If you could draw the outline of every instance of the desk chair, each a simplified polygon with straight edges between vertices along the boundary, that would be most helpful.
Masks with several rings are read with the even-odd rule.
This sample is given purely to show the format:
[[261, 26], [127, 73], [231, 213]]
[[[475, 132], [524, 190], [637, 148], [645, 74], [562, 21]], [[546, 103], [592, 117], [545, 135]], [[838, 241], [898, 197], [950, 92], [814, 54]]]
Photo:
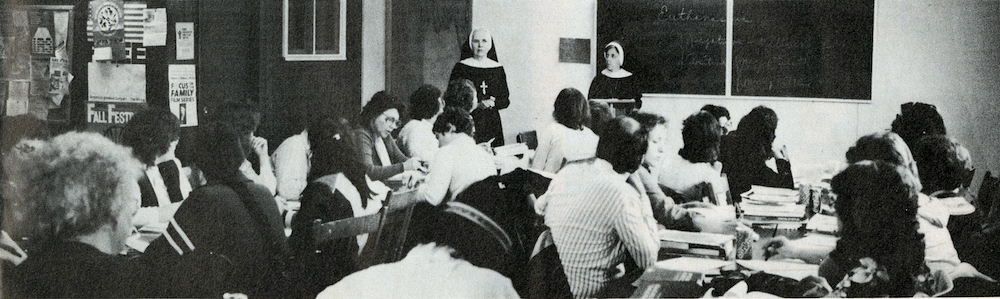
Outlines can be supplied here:
[[396, 262], [402, 259], [406, 253], [406, 243], [414, 208], [419, 199], [419, 193], [415, 188], [398, 193], [392, 193], [387, 196], [388, 201], [380, 213], [382, 217], [376, 231], [366, 245], [359, 259], [359, 270], [375, 265]]
[[525, 143], [529, 149], [536, 149], [538, 145], [537, 135], [537, 131], [531, 131], [523, 132], [518, 134], [516, 139], [517, 143]]
[[[314, 222], [313, 231], [314, 243], [318, 245], [328, 241], [368, 234], [377, 232], [383, 217], [382, 212], [370, 215], [343, 219], [322, 223], [318, 219]], [[368, 244], [372, 243], [373, 239], [370, 234]]]
[[[720, 180], [718, 185], [714, 185], [709, 183], [704, 183], [706, 186], [705, 190], [706, 196], [711, 203], [722, 206], [722, 205], [726, 205], [730, 206], [734, 205], [734, 200], [729, 187], [727, 174], [723, 173]], [[717, 190], [715, 190], [717, 186]]]
[[123, 126], [119, 126], [111, 126], [107, 128], [103, 131], [103, 135], [109, 139], [116, 143], [121, 144], [122, 135], [124, 128]]

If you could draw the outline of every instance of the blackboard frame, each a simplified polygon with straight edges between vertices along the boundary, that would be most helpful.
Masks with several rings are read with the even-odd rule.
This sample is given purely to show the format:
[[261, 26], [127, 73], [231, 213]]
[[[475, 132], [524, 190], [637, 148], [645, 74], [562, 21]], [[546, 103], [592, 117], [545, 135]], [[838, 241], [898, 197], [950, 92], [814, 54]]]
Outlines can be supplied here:
[[[827, 81], [847, 81], [847, 83], [841, 82], [833, 82], [840, 85], [832, 87], [824, 87], [826, 91], [807, 93], [800, 90], [794, 90], [789, 94], [760, 94], [742, 93], [734, 90], [734, 56], [733, 51], [734, 29], [733, 23], [734, 15], [741, 18], [740, 13], [734, 13], [734, 7], [746, 1], [755, 2], [762, 2], [766, 4], [776, 3], [781, 4], [799, 2], [813, 4], [821, 1], [781, 0], [721, 0], [726, 9], [726, 32], [724, 36], [726, 46], [725, 53], [721, 55], [725, 62], [725, 92], [709, 92], [711, 93], [670, 90], [666, 91], [660, 89], [643, 86], [643, 94], [654, 98], [667, 97], [698, 98], [717, 99], [722, 98], [731, 99], [764, 100], [816, 101], [829, 102], [870, 103], [872, 98], [872, 89], [874, 41], [874, 32], [876, 28], [874, 17], [877, 12], [877, 7], [874, 0], [864, 0], [846, 1], [848, 7], [858, 6], [862, 16], [862, 23], [851, 23], [847, 22], [849, 26], [859, 24], [863, 25], [859, 31], [861, 38], [854, 39], [862, 41], [861, 55], [863, 60], [859, 63], [855, 62], [853, 67], [846, 76], [839, 73], [826, 70], [824, 74], [815, 75], [810, 71], [802, 71], [794, 77], [800, 81], [805, 81], [799, 77], [814, 76], [813, 80], [819, 80], [822, 84], [824, 78], [831, 78]], [[603, 50], [606, 43], [612, 40], [621, 41], [624, 45], [626, 54], [635, 54], [636, 50], [631, 52], [627, 44], [635, 41], [623, 41], [621, 37], [610, 37], [607, 28], [607, 13], [604, 9], [609, 7], [616, 8], [612, 5], [633, 4], [639, 3], [646, 5], [652, 5], [664, 3], [663, 8], [666, 12], [669, 4], [684, 3], [688, 0], [598, 0], [594, 13], [595, 21], [594, 38], [595, 42], [595, 75], [604, 68]], [[621, 17], [620, 23], [634, 22], [636, 18], [632, 15], [631, 19]], [[650, 74], [649, 71], [641, 69], [632, 72], [638, 75]], [[838, 78], [851, 76], [858, 77], [852, 81], [842, 80]], [[830, 45], [814, 45], [818, 49], [827, 50]], [[631, 11], [625, 10], [634, 16], [643, 10], [635, 9]], [[841, 61], [830, 64], [830, 57], [821, 63], [829, 65], [835, 65]], [[632, 67], [636, 66], [635, 59], [636, 55], [631, 55]], [[713, 83], [720, 79], [716, 77], [706, 78]], [[825, 2], [843, 6], [837, 0]], [[851, 92], [839, 92], [843, 88], [855, 90]], [[628, 60], [624, 68], [631, 71]], [[646, 13], [652, 11], [647, 7], [643, 7]], [[674, 9], [668, 12], [675, 13], [681, 9]], [[843, 51], [845, 47], [850, 48], [850, 46], [841, 46], [839, 50]], [[700, 39], [719, 37], [717, 36], [707, 36]], [[700, 11], [694, 10], [693, 14], [698, 15]], [[656, 57], [661, 61], [666, 59], [660, 57]], [[833, 93], [829, 92], [831, 90], [838, 91]], [[843, 24], [836, 25], [843, 28]], [[852, 53], [848, 55], [857, 55], [857, 53]], [[846, 53], [840, 57], [847, 57]], [[840, 96], [843, 94], [850, 94], [847, 96]], [[638, 49], [642, 55], [642, 49]], [[805, 86], [798, 82], [792, 82]], [[715, 16], [719, 15], [715, 11]]]

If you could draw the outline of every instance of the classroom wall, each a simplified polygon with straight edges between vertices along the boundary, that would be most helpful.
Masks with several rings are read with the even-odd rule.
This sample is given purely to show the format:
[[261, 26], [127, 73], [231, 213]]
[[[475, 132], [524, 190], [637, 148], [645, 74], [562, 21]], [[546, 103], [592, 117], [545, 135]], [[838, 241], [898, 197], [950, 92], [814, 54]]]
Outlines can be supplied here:
[[[831, 102], [778, 99], [745, 99], [689, 96], [645, 96], [643, 110], [663, 114], [670, 119], [671, 139], [676, 149], [682, 146], [679, 133], [682, 120], [705, 104], [724, 105], [733, 114], [735, 123], [755, 106], [765, 105], [775, 110], [779, 117], [776, 144], [786, 144], [796, 169], [844, 162], [844, 153], [860, 136], [889, 128], [902, 103], [918, 100], [936, 105], [944, 118], [950, 134], [968, 147], [977, 165], [996, 171], [1000, 169], [1000, 121], [994, 118], [1000, 114], [1000, 37], [1000, 0], [876, 0], [876, 20], [874, 40], [872, 102]], [[519, 132], [529, 130], [549, 121], [555, 95], [562, 87], [574, 87], [585, 92], [595, 73], [593, 58], [590, 65], [558, 63], [558, 37], [595, 38], [595, 18], [596, 0], [580, 1], [527, 1], [475, 0], [473, 4], [473, 27], [486, 27], [493, 30], [499, 56], [506, 69], [511, 90], [512, 106], [501, 113], [508, 142]]]
[[[350, 118], [360, 112], [362, 95], [362, 75], [378, 76], [378, 72], [362, 73], [362, 25], [365, 21], [360, 0], [349, 0], [346, 4], [347, 13], [346, 40], [346, 60], [332, 61], [286, 61], [282, 55], [282, 1], [259, 1], [258, 42], [260, 59], [256, 64], [256, 69], [259, 73], [259, 81], [254, 92], [258, 94], [265, 115], [258, 130], [258, 135], [269, 140], [269, 147], [273, 150], [287, 137], [300, 132], [292, 129], [294, 122], [304, 120], [312, 114], [333, 115]], [[378, 80], [370, 80], [370, 84], [377, 84]], [[377, 23], [380, 18], [373, 17]]]
[[508, 77], [511, 105], [500, 112], [504, 128], [505, 138], [508, 143], [514, 142], [516, 133], [533, 130], [551, 121], [552, 106], [559, 91], [566, 87], [574, 87], [586, 93], [593, 75], [593, 57], [590, 64], [558, 63], [559, 38], [594, 38], [596, 2], [563, 0], [549, 1], [516, 0], [512, 1], [490, 0], [473, 0], [472, 28], [482, 27], [492, 31], [499, 61], [504, 65]]
[[386, 39], [386, 3], [379, 1], [363, 1], [362, 14], [362, 18], [364, 21], [362, 25], [362, 54], [361, 77], [362, 88], [361, 95], [361, 105], [365, 103], [377, 92], [385, 89], [386, 82], [386, 51], [384, 46]]

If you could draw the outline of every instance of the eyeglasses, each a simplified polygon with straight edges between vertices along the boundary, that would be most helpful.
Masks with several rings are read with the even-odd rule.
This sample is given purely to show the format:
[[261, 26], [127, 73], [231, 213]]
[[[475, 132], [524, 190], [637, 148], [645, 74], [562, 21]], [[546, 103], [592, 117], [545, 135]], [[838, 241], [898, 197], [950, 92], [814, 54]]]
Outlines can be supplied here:
[[384, 121], [388, 124], [393, 124], [398, 126], [399, 124], [399, 119], [396, 117], [390, 116], [383, 113], [383, 114], [381, 115], [385, 117]]

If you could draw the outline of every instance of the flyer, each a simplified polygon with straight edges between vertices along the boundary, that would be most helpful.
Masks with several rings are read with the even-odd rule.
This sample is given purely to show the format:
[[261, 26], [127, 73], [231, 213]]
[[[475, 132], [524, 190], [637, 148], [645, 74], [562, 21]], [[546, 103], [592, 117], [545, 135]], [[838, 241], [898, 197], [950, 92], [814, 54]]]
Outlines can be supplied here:
[[91, 102], [87, 104], [87, 122], [91, 124], [118, 125], [124, 125], [131, 119], [134, 114], [145, 109], [145, 104], [121, 103], [113, 103]]
[[176, 34], [176, 50], [177, 56], [176, 60], [194, 60], [194, 22], [178, 22], [175, 24]]
[[182, 127], [198, 126], [197, 107], [196, 84], [196, 70], [195, 65], [169, 65], [168, 73], [169, 81], [169, 101], [170, 109], [179, 119]]
[[120, 64], [100, 63], [88, 62], [89, 92], [88, 101], [112, 102], [123, 103], [146, 103], [146, 90], [145, 65], [141, 64]]
[[109, 57], [116, 60], [122, 59], [124, 55], [125, 23], [124, 16], [125, 16], [123, 0], [94, 0], [90, 2], [90, 20], [94, 24], [92, 33], [94, 37], [95, 60], [104, 60]]
[[143, 24], [144, 31], [143, 34], [143, 45], [147, 47], [152, 46], [166, 46], [167, 19], [166, 8], [148, 8], [144, 9], [145, 17]]
[[12, 81], [9, 81], [9, 85], [7, 95], [5, 111], [7, 116], [13, 116], [27, 114], [29, 110], [29, 89], [30, 81], [24, 80], [16, 80]]

